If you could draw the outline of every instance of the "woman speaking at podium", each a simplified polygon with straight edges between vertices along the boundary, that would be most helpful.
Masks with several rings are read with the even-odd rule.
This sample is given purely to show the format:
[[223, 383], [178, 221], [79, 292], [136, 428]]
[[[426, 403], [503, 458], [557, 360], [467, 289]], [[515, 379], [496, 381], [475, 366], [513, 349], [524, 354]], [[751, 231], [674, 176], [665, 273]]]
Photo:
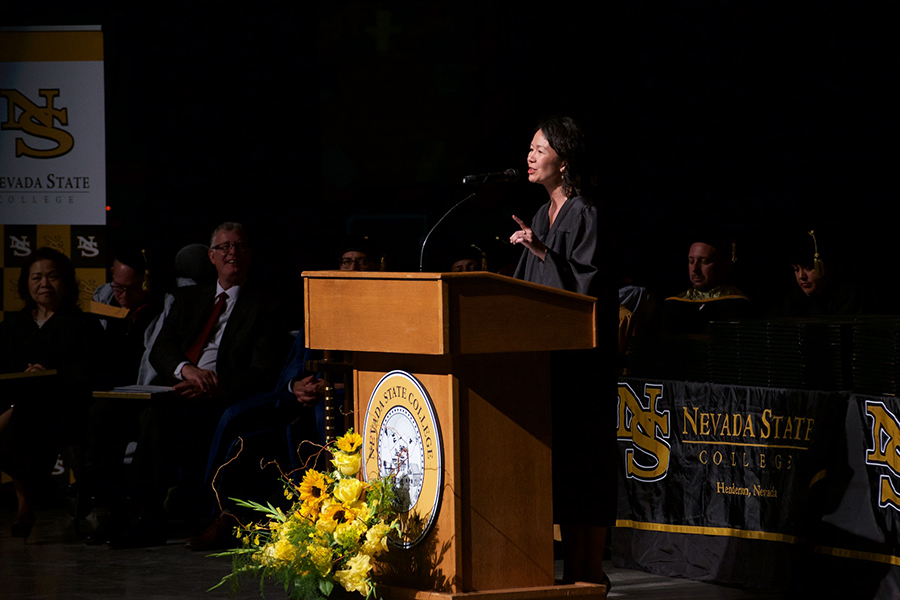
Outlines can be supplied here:
[[[601, 371], [605, 362], [615, 365], [615, 355], [610, 359], [594, 351], [554, 352], [552, 366], [552, 411], [554, 444], [553, 463], [553, 492], [554, 520], [561, 526], [565, 582], [584, 581], [607, 583], [602, 564], [607, 528], [615, 519], [614, 405], [606, 401]], [[510, 242], [524, 247], [514, 278], [600, 298], [598, 268], [601, 249], [597, 208], [589, 199], [591, 184], [584, 132], [572, 118], [552, 116], [542, 120], [532, 139], [527, 160], [528, 181], [544, 186], [550, 200], [539, 208], [529, 225], [517, 216], [512, 216], [520, 228], [510, 236]], [[606, 457], [586, 462], [584, 457]], [[602, 305], [596, 313], [604, 313]]]

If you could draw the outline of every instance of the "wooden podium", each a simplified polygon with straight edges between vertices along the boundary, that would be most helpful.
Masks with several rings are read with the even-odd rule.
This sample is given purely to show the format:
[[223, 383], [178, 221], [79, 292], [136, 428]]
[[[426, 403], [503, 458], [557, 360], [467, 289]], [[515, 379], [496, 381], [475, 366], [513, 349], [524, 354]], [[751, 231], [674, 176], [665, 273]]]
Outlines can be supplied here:
[[[355, 429], [366, 436], [366, 411], [374, 389], [388, 372], [403, 370], [420, 382], [433, 402], [443, 456], [439, 503], [431, 531], [412, 549], [391, 549], [380, 577], [379, 593], [391, 598], [500, 597], [508, 598], [605, 597], [605, 585], [554, 586], [549, 351], [596, 347], [596, 299], [489, 273], [376, 273], [325, 271], [304, 273], [306, 344], [310, 349], [352, 351]], [[369, 458], [364, 445], [365, 468], [371, 473]]]

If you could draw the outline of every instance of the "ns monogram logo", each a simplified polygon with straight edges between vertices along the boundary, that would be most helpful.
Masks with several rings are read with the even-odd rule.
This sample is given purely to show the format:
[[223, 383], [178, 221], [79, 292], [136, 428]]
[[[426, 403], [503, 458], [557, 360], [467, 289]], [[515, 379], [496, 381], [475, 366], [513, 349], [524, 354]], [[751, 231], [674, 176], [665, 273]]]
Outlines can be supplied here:
[[9, 248], [12, 250], [15, 257], [26, 257], [31, 255], [31, 242], [27, 236], [16, 236], [10, 235], [9, 238], [10, 244]]
[[[632, 447], [625, 450], [626, 472], [627, 477], [647, 482], [658, 481], [666, 476], [669, 464], [670, 446], [668, 442], [670, 423], [670, 411], [659, 411], [658, 400], [663, 396], [663, 386], [659, 384], [644, 384], [644, 398], [648, 401], [645, 407], [628, 383], [620, 383], [618, 389], [618, 421], [617, 440], [622, 441], [631, 440]], [[636, 453], [643, 459], [638, 460]]]
[[16, 157], [24, 156], [42, 159], [61, 157], [71, 151], [74, 145], [74, 138], [68, 131], [57, 128], [54, 124], [68, 125], [67, 109], [54, 107], [55, 98], [59, 95], [59, 89], [40, 89], [39, 94], [44, 100], [44, 106], [38, 106], [16, 89], [0, 90], [0, 97], [7, 99], [7, 120], [0, 124], [0, 130], [21, 130], [32, 136], [55, 142], [55, 147], [45, 149], [35, 148], [27, 144], [24, 138], [16, 138]]
[[865, 408], [867, 418], [871, 420], [872, 447], [866, 453], [866, 461], [869, 465], [886, 467], [891, 473], [886, 475], [881, 475], [878, 489], [879, 499], [879, 506], [883, 508], [889, 507], [900, 512], [900, 495], [893, 485], [893, 477], [900, 477], [900, 421], [895, 414], [888, 409], [882, 401], [866, 401]]
[[78, 242], [77, 249], [81, 251], [81, 256], [90, 258], [95, 257], [99, 254], [99, 247], [98, 243], [95, 239], [95, 236], [90, 236], [86, 237], [79, 235], [77, 236]]

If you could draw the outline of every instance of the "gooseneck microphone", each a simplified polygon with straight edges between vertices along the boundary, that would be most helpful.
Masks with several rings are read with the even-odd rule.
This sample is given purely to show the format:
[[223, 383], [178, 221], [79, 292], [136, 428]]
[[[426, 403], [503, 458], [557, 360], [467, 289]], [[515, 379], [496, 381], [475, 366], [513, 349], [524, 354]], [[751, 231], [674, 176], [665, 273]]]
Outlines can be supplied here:
[[476, 192], [473, 192], [455, 204], [447, 211], [443, 215], [428, 232], [423, 242], [420, 250], [419, 267], [419, 271], [422, 272], [423, 268], [424, 253], [425, 247], [431, 235], [438, 226], [445, 220], [448, 215], [461, 205], [476, 196]]
[[509, 183], [517, 181], [520, 175], [516, 169], [507, 169], [505, 171], [465, 176], [461, 182], [465, 185], [483, 185], [493, 183]]
[[[494, 183], [508, 183], [518, 181], [520, 174], [516, 169], [507, 169], [505, 171], [465, 176], [462, 181], [464, 185], [482, 185]], [[419, 261], [419, 271], [423, 272], [424, 254], [426, 245], [431, 235], [446, 218], [451, 213], [458, 207], [476, 196], [476, 191], [469, 195], [455, 204], [448, 210], [444, 214], [427, 233], [421, 246]]]

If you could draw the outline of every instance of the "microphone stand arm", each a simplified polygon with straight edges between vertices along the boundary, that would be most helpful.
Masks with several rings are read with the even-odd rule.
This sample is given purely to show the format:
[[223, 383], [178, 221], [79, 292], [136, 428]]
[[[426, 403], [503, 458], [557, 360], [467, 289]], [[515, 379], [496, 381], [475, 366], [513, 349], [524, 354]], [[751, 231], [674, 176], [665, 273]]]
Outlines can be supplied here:
[[453, 212], [456, 208], [476, 196], [476, 192], [473, 192], [450, 208], [435, 224], [428, 232], [422, 244], [420, 252], [419, 271], [422, 273], [423, 269], [424, 249], [431, 235], [449, 214]]

